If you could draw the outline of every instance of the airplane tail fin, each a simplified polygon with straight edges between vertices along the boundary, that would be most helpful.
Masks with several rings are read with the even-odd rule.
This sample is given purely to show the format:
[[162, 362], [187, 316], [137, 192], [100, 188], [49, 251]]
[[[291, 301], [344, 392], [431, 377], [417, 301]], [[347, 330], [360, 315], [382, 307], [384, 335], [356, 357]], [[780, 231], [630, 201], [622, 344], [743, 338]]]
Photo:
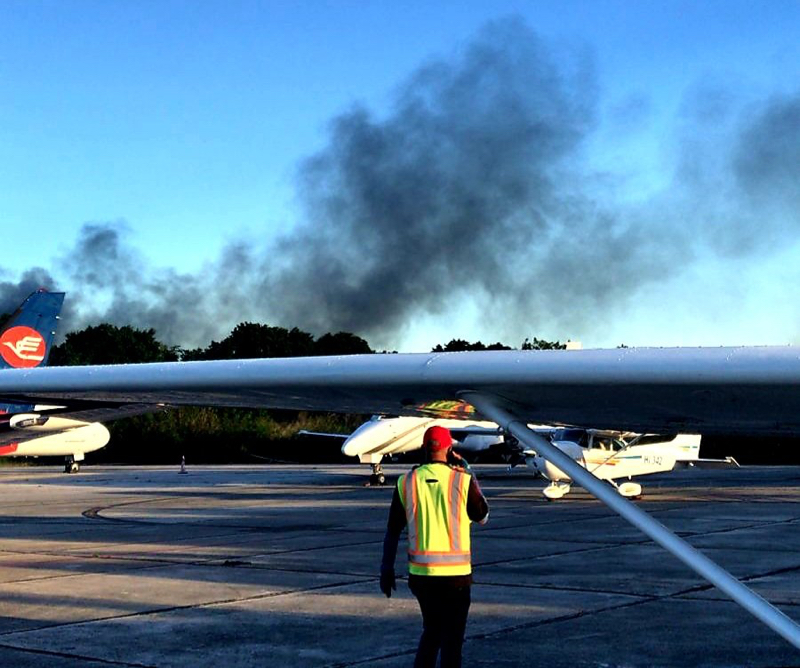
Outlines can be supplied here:
[[0, 368], [30, 368], [47, 364], [55, 333], [58, 317], [63, 303], [65, 292], [50, 292], [40, 289], [30, 295], [12, 315], [5, 324], [0, 332]]

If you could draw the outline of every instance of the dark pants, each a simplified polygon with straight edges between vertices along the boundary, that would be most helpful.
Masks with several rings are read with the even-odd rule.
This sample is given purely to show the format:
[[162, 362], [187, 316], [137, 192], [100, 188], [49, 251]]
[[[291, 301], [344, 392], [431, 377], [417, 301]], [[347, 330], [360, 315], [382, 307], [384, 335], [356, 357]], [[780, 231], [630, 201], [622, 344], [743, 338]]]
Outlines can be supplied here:
[[423, 628], [413, 668], [434, 668], [437, 656], [441, 651], [441, 668], [460, 668], [462, 647], [471, 599], [470, 585], [454, 586], [447, 577], [425, 576], [410, 576], [409, 586], [419, 603], [423, 620]]

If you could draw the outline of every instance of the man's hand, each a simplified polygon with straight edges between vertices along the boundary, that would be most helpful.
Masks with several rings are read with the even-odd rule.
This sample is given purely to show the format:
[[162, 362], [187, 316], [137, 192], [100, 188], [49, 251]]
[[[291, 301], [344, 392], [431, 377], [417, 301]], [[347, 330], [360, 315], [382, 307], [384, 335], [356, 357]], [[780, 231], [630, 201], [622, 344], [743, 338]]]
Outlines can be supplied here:
[[466, 460], [459, 454], [452, 449], [447, 454], [449, 465], [457, 467], [467, 472], [471, 472], [470, 466]]
[[451, 448], [447, 453], [447, 458], [449, 464], [464, 468], [464, 462], [463, 458], [456, 452]]
[[391, 598], [392, 590], [396, 590], [396, 581], [394, 569], [381, 569], [380, 580], [380, 588], [387, 598]]

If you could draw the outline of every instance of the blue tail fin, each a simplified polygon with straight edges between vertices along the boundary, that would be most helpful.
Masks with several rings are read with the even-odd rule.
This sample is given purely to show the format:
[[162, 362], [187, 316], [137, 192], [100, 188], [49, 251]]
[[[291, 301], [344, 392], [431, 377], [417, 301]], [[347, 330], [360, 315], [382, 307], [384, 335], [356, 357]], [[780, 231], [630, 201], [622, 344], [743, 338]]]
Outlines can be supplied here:
[[0, 368], [28, 368], [46, 365], [48, 360], [58, 320], [65, 294], [60, 292], [50, 292], [40, 290], [31, 294], [8, 320], [0, 333]]

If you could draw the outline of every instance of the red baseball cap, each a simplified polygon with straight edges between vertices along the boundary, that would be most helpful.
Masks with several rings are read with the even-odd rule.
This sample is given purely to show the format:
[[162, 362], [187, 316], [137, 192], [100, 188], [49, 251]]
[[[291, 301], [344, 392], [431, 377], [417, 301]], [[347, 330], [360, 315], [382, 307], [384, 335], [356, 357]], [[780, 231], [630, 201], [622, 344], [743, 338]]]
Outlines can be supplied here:
[[440, 426], [432, 426], [427, 429], [423, 438], [423, 444], [428, 450], [435, 451], [442, 450], [448, 448], [452, 445], [452, 438], [449, 430]]

